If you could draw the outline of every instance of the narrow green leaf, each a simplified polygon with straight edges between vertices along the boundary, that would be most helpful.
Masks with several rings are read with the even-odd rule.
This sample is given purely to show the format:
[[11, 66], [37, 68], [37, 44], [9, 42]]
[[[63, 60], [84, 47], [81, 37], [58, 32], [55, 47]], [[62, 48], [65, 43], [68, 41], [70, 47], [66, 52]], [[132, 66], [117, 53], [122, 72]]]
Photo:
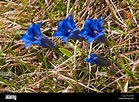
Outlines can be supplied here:
[[22, 62], [20, 63], [24, 66], [21, 67], [25, 68], [30, 72], [32, 72], [31, 69], [26, 63]]
[[63, 48], [59, 48], [60, 51], [67, 56], [70, 57], [73, 55], [69, 50]]

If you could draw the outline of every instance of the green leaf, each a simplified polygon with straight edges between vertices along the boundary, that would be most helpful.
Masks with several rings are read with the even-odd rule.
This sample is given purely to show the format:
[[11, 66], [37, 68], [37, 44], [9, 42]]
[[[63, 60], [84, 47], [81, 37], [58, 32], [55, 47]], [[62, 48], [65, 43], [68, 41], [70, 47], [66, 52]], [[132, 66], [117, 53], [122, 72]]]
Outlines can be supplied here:
[[69, 50], [63, 48], [59, 48], [60, 52], [61, 52], [67, 56], [70, 57], [73, 55]]
[[27, 0], [21, 0], [22, 4], [26, 6], [27, 6]]

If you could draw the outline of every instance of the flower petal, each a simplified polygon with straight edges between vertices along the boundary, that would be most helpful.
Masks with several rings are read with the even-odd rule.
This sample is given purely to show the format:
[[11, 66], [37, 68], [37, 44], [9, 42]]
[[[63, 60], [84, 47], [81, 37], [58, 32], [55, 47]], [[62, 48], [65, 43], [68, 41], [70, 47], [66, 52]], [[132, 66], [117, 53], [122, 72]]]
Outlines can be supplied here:
[[87, 31], [89, 30], [83, 29], [81, 32], [81, 36], [82, 36], [89, 41], [87, 42], [90, 43], [94, 41], [94, 37], [90, 36], [92, 32]]
[[35, 39], [30, 36], [25, 34], [25, 36], [24, 34], [20, 40], [25, 41], [23, 42], [29, 41], [33, 41]]
[[100, 18], [99, 20], [98, 18], [98, 25], [99, 31], [103, 31], [102, 24], [104, 20], [104, 18]]
[[53, 35], [56, 36], [62, 39], [63, 40], [65, 41], [63, 42], [67, 42], [69, 38], [70, 39], [79, 40], [83, 40], [83, 38], [79, 36], [80, 31], [77, 29], [74, 21], [72, 17], [72, 15], [71, 15], [66, 18], [67, 19], [62, 20], [59, 22], [57, 32]]
[[104, 32], [101, 32], [99, 35], [94, 38], [96, 40], [103, 43], [106, 43], [107, 39], [106, 41], [106, 35], [105, 37]]
[[106, 58], [102, 56], [100, 56], [94, 53], [92, 53], [91, 55], [90, 53], [90, 58], [86, 58], [86, 62], [88, 62], [92, 64], [96, 64], [100, 66], [109, 66], [110, 65], [110, 61]]
[[40, 40], [37, 40], [33, 41], [33, 42], [28, 40], [28, 41], [25, 42], [25, 48], [27, 48], [31, 45], [34, 44], [41, 45], [41, 44]]
[[74, 21], [72, 15], [69, 16], [69, 18], [68, 16], [66, 20], [65, 18], [65, 26], [70, 29], [72, 29], [76, 28], [75, 22]]
[[41, 32], [40, 28], [42, 24], [42, 22], [41, 22], [37, 24], [33, 24], [33, 26], [32, 30], [33, 30], [35, 34], [40, 35], [42, 35]]
[[55, 32], [53, 36], [66, 36], [66, 34], [60, 31], [56, 31], [58, 32]]
[[90, 58], [86, 58], [86, 62], [90, 62]]
[[33, 43], [29, 42], [26, 42], [25, 44], [25, 48], [29, 48], [29, 46]]
[[65, 42], [69, 41], [68, 40], [68, 36], [64, 36], [66, 35], [62, 32], [61, 31], [57, 32], [53, 35], [56, 36], [61, 39]]
[[104, 32], [102, 27], [102, 23], [104, 19], [102, 18], [98, 19], [94, 19], [96, 20], [88, 19], [87, 19], [84, 25], [84, 27], [81, 31], [81, 34], [80, 35], [88, 40], [89, 43], [93, 42], [95, 40], [100, 41], [98, 42], [106, 43], [106, 37], [104, 36]]
[[102, 31], [102, 25], [103, 19], [100, 19], [96, 20], [98, 19], [93, 20], [91, 19], [87, 19], [86, 21], [86, 25], [85, 25], [88, 29], [88, 27], [92, 29], [92, 30], [101, 31]]

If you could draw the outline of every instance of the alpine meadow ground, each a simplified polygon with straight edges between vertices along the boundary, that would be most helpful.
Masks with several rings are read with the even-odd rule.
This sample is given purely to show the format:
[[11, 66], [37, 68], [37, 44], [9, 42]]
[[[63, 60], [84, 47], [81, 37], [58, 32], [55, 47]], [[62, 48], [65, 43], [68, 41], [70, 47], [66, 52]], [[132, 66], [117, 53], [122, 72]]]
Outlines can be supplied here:
[[[138, 93], [139, 91], [139, 0], [4, 0], [0, 2], [0, 93], [11, 92], [20, 92], [37, 93], [41, 92], [45, 93], [79, 93], [77, 92], [85, 93], [102, 93], [106, 92], [111, 93], [115, 92], [120, 93], [124, 92], [133, 93], [133, 92]], [[105, 35], [107, 43], [101, 40], [105, 38], [101, 35]]]

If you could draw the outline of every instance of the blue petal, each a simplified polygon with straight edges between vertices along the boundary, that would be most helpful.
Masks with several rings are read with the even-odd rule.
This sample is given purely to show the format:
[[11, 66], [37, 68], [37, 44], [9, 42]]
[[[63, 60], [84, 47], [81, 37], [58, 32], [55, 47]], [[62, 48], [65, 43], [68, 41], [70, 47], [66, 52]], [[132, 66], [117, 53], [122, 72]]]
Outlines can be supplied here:
[[27, 48], [33, 43], [29, 42], [26, 42], [25, 44], [25, 48]]
[[102, 31], [103, 30], [102, 27], [102, 23], [104, 19], [97, 19], [99, 20], [95, 19], [97, 20], [87, 19], [85, 24], [84, 27], [88, 28], [93, 31], [94, 30], [98, 31]]
[[86, 58], [86, 62], [90, 62], [90, 58]]
[[27, 35], [33, 38], [35, 37], [35, 33], [33, 33], [33, 32], [29, 27], [28, 29], [24, 35]]
[[97, 57], [96, 57], [91, 58], [95, 61], [99, 58]]
[[32, 42], [30, 43], [34, 44], [41, 45], [41, 43], [40, 39], [38, 39]]
[[62, 31], [63, 32], [68, 33], [68, 30], [72, 30], [71, 31], [76, 28], [75, 22], [74, 21], [72, 17], [72, 15], [71, 15], [65, 19], [60, 21], [58, 27], [58, 31]]
[[96, 35], [95, 40], [100, 41], [98, 42], [106, 43], [106, 35], [105, 37], [104, 32], [102, 32], [97, 36]]
[[26, 32], [27, 35], [34, 37], [35, 35], [34, 30], [33, 32], [34, 24], [31, 24]]
[[80, 34], [80, 30], [79, 30], [76, 28], [75, 27], [72, 31], [72, 33], [79, 35]]
[[70, 39], [79, 40], [83, 40], [83, 38], [78, 35], [80, 32], [76, 27], [75, 23], [72, 17], [72, 15], [69, 16], [65, 19], [60, 21], [58, 25], [58, 29], [56, 33], [55, 32], [54, 36], [57, 36], [63, 40], [65, 41], [63, 42], [67, 42], [69, 38]]
[[70, 33], [68, 37], [68, 38], [72, 38], [74, 35], [74, 33]]
[[66, 36], [66, 34], [60, 31], [56, 31], [58, 32], [55, 32], [53, 36]]
[[95, 64], [102, 66], [106, 66], [110, 65], [110, 63], [108, 59], [102, 56], [100, 56], [94, 53], [90, 54], [91, 59], [90, 57], [90, 63]]
[[107, 42], [106, 41], [106, 37], [104, 36], [104, 32], [102, 27], [102, 23], [104, 19], [97, 19], [99, 20], [95, 19], [97, 20], [87, 19], [85, 23], [84, 27], [81, 31], [81, 36], [82, 36], [87, 39], [89, 43], [94, 41], [95, 40], [99, 41], [103, 43]]
[[68, 34], [68, 31], [69, 29], [63, 25], [66, 25], [64, 24], [64, 20], [63, 20], [59, 22], [58, 29], [57, 31], [60, 31], [66, 34]]
[[41, 36], [42, 35], [41, 32], [40, 28], [42, 23], [41, 21], [40, 23], [36, 24], [31, 24], [26, 32], [26, 34], [32, 37], [35, 37], [36, 35]]
[[75, 28], [76, 28], [76, 27], [75, 23], [71, 14], [69, 17], [68, 16], [66, 20], [65, 18], [65, 25], [66, 27], [71, 29], [71, 30]]
[[68, 40], [68, 37], [63, 34], [65, 33], [61, 32], [57, 32], [53, 35], [56, 36], [61, 39], [65, 42], [69, 41]]
[[95, 62], [90, 58], [86, 58], [86, 62], [93, 64], [95, 64]]
[[40, 39], [38, 39], [34, 41], [28, 40], [23, 41], [25, 42], [25, 48], [27, 48], [31, 45], [34, 44], [41, 45]]
[[92, 21], [94, 20], [90, 19], [87, 19], [84, 25], [84, 28], [86, 28], [90, 29], [91, 27]]
[[33, 24], [33, 28], [32, 29], [34, 32], [35, 33], [38, 35], [42, 35], [41, 32], [40, 28], [42, 24], [42, 22], [41, 22], [37, 24]]
[[98, 24], [99, 31], [103, 31], [102, 24], [104, 20], [103, 18], [97, 20], [99, 21]]
[[101, 26], [98, 26], [98, 24], [99, 20], [92, 20], [91, 25], [91, 29], [98, 31], [99, 31], [99, 27]]
[[61, 20], [58, 25], [58, 30], [63, 30], [64, 20]]
[[25, 48], [29, 48], [28, 47], [33, 44], [41, 45], [41, 44], [40, 40], [30, 41], [29, 40], [25, 42]]
[[87, 28], [83, 28], [81, 31], [81, 36], [87, 35], [92, 37], [93, 36], [94, 36], [91, 31]]
[[[49, 44], [47, 45], [54, 46], [54, 43], [42, 34], [40, 28], [42, 24], [42, 22], [41, 22], [37, 24], [31, 24], [26, 32], [22, 37], [23, 38], [19, 39], [25, 42], [25, 48], [27, 48], [32, 44], [36, 44], [41, 46], [45, 45], [43, 43], [47, 42]], [[43, 38], [45, 39], [45, 42], [41, 42], [42, 37]]]
[[63, 37], [63, 41], [66, 42], [68, 41], [68, 37]]
[[64, 20], [61, 20], [58, 25], [58, 30], [62, 30], [63, 27], [62, 27], [64, 23]]
[[25, 42], [29, 40], [32, 41], [34, 41], [34, 38], [28, 35], [24, 34], [20, 40], [24, 41]]
[[93, 57], [97, 57], [96, 54], [93, 53], [89, 55], [92, 57], [93, 59]]
[[[85, 32], [86, 33], [91, 36], [95, 36], [94, 35], [94, 31], [93, 31], [88, 27], [84, 27], [83, 29]], [[93, 32], [93, 35], [92, 34]]]
[[[84, 37], [84, 34], [86, 34], [86, 30], [83, 28], [80, 33], [79, 35], [83, 37]], [[88, 34], [87, 33], [87, 35], [88, 35]]]
[[94, 41], [94, 38], [91, 37], [87, 39], [88, 41], [88, 43], [90, 43]]
[[90, 34], [91, 33], [87, 32], [87, 30], [83, 29], [81, 32], [81, 36], [82, 36], [89, 41], [87, 42], [90, 43], [94, 41], [94, 37], [90, 36]]

